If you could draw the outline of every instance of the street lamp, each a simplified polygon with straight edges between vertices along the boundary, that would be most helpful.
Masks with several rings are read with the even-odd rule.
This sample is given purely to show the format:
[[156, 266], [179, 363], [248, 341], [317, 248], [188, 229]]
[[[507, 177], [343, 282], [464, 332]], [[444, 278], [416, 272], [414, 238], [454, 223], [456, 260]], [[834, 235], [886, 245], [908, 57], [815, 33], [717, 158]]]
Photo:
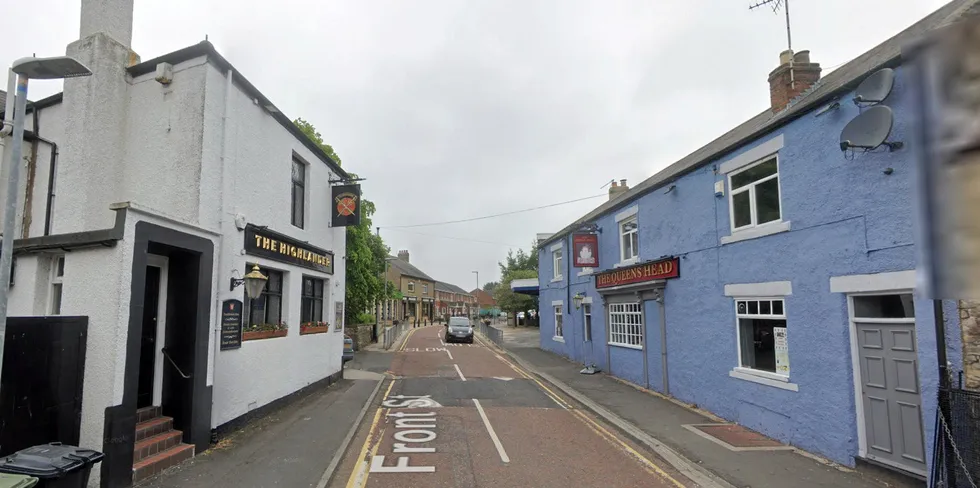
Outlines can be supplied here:
[[29, 79], [61, 79], [92, 75], [88, 68], [73, 58], [63, 56], [48, 58], [22, 58], [14, 62], [9, 70], [8, 96], [2, 130], [0, 128], [0, 137], [12, 136], [6, 196], [4, 205], [2, 243], [0, 247], [0, 302], [0, 369], [2, 369], [4, 344], [7, 316], [8, 295], [10, 279], [16, 210], [26, 113], [26, 108]]
[[[474, 292], [479, 291], [480, 287], [479, 272], [477, 271], [472, 271], [472, 273], [475, 273], [476, 277], [476, 282], [477, 286], [475, 290], [476, 291]], [[477, 306], [477, 311], [475, 315], [479, 315], [479, 306]]]

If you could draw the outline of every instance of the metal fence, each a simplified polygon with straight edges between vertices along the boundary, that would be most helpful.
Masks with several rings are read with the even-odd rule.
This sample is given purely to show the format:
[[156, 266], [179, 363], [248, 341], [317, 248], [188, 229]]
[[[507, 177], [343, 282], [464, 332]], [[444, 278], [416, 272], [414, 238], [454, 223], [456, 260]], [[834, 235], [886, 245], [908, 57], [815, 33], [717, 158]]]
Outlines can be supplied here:
[[980, 392], [964, 389], [961, 380], [959, 387], [941, 388], [939, 392], [939, 411], [936, 428], [936, 441], [932, 478], [932, 488], [977, 488], [980, 483]]
[[488, 325], [481, 321], [477, 325], [477, 331], [482, 335], [493, 342], [499, 346], [503, 346], [503, 331], [494, 327]]
[[401, 323], [397, 325], [387, 327], [383, 333], [382, 338], [382, 343], [385, 350], [390, 349], [395, 343], [400, 335], [406, 330], [408, 323]]

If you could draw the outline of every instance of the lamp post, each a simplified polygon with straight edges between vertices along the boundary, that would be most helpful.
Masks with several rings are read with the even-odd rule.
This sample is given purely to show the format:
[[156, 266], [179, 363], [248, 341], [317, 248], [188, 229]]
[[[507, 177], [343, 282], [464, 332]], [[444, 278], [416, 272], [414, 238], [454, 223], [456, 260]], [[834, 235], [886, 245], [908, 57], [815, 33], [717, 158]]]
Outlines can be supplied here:
[[24, 135], [28, 86], [29, 79], [60, 79], [92, 75], [91, 71], [78, 61], [70, 57], [63, 56], [48, 58], [22, 58], [14, 62], [9, 71], [8, 96], [2, 130], [0, 130], [0, 137], [12, 136], [11, 151], [3, 217], [2, 245], [0, 245], [0, 370], [2, 370], [4, 343], [7, 318], [7, 312], [14, 234], [14, 227], [22, 154], [22, 144]]
[[[476, 291], [479, 291], [480, 287], [479, 272], [477, 271], [472, 271], [476, 276], [476, 282], [477, 286], [476, 287]], [[475, 315], [478, 316], [479, 314], [479, 305], [477, 302], [477, 311]]]

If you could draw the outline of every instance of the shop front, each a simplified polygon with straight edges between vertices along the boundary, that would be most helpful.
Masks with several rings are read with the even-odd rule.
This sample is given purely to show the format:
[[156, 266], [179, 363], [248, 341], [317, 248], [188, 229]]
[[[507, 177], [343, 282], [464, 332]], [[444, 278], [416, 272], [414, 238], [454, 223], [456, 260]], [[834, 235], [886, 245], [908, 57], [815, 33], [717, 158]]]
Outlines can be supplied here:
[[[617, 269], [595, 275], [595, 289], [601, 298], [606, 324], [606, 360], [608, 372], [641, 385], [669, 393], [666, 340], [667, 332], [664, 293], [668, 280], [679, 276], [679, 260], [674, 257]], [[581, 306], [586, 317], [584, 334], [591, 340], [592, 305], [583, 297]]]

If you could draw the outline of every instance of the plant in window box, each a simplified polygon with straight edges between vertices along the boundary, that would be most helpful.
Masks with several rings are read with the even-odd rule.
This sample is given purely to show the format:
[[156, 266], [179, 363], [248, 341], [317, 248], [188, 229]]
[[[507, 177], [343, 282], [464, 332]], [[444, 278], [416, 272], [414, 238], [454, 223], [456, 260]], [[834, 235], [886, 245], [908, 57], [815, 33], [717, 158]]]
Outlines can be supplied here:
[[254, 324], [246, 325], [243, 329], [242, 341], [265, 339], [270, 338], [285, 337], [288, 333], [288, 325], [283, 321], [278, 323], [272, 323]]
[[307, 322], [301, 323], [300, 330], [301, 335], [322, 333], [330, 331], [330, 324], [325, 321], [311, 321]]

